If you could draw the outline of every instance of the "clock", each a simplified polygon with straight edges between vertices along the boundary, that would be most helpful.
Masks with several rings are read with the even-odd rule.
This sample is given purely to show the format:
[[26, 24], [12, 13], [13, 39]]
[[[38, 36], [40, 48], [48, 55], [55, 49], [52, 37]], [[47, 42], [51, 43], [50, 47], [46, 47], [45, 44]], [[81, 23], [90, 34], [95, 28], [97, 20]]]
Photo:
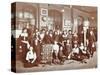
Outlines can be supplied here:
[[46, 22], [47, 18], [46, 16], [42, 16], [42, 21], [45, 22]]

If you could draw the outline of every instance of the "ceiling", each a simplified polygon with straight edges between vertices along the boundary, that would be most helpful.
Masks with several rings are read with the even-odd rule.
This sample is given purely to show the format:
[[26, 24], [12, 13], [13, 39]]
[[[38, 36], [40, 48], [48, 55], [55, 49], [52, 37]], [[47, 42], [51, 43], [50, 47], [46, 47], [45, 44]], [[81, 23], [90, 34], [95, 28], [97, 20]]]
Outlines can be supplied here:
[[[96, 7], [84, 6], [72, 6], [74, 8], [75, 8], [81, 11], [88, 13], [96, 13], [97, 12], [97, 8]], [[50, 4], [49, 7], [62, 9], [64, 7], [69, 7], [70, 9], [71, 6], [69, 5], [58, 5], [54, 4], [56, 5]]]
[[83, 6], [73, 6], [73, 8], [75, 8], [84, 12], [91, 13], [96, 13], [97, 12], [97, 8], [95, 7]]

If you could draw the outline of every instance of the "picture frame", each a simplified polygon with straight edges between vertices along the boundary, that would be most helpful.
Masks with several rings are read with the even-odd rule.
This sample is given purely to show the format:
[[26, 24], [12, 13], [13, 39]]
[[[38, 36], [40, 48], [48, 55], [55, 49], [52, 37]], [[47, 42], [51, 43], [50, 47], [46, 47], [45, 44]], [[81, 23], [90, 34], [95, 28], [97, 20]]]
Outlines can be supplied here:
[[46, 15], [44, 16], [48, 15], [48, 10], [45, 8], [41, 8], [41, 15]]

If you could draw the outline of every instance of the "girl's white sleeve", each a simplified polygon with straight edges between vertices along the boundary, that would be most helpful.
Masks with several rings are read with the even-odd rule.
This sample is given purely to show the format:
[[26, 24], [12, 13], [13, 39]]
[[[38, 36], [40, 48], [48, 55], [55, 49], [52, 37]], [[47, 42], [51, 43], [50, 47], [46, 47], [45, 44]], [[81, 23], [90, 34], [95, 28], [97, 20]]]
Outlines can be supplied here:
[[28, 55], [29, 57], [29, 51], [26, 55], [26, 59], [28, 62], [29, 58]]

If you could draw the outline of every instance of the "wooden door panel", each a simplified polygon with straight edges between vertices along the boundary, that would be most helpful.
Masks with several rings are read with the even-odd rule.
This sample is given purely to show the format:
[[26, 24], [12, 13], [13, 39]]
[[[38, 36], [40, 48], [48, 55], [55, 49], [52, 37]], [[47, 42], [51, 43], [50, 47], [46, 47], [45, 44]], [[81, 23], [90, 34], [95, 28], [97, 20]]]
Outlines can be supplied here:
[[49, 9], [48, 12], [49, 17], [53, 18], [54, 26], [55, 31], [57, 29], [63, 30], [62, 29], [62, 13], [61, 12], [57, 10]]

